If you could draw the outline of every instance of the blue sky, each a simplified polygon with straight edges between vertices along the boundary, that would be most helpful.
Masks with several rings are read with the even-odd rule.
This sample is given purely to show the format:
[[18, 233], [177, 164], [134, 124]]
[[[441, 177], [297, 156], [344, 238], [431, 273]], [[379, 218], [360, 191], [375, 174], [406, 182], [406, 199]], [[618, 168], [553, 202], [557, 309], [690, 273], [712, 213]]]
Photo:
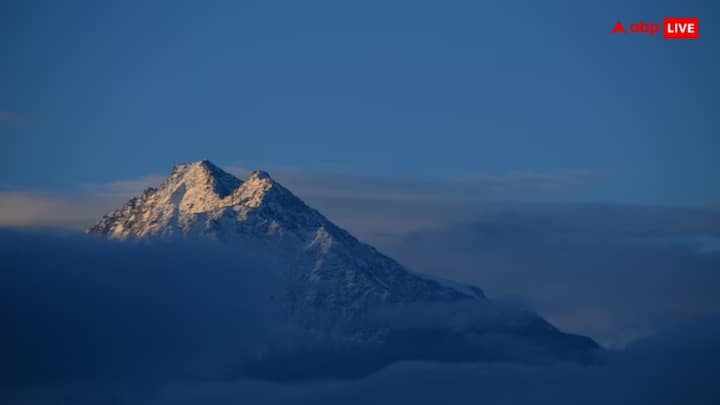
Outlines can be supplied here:
[[[288, 167], [303, 171], [442, 179], [523, 173], [546, 174], [580, 170], [604, 179], [592, 187], [558, 195], [558, 199], [677, 204], [716, 204], [720, 199], [717, 158], [720, 154], [717, 111], [720, 101], [717, 20], [719, 14], [709, 1], [570, 2], [387, 2], [178, 2], [70, 2], [9, 1], [0, 6], [0, 140], [0, 183], [6, 189], [62, 190], [88, 183], [103, 183], [167, 172], [175, 162], [208, 158], [219, 164], [247, 167]], [[610, 31], [617, 20], [660, 22], [664, 16], [699, 16], [700, 40], [672, 41], [644, 35], [611, 36]]]

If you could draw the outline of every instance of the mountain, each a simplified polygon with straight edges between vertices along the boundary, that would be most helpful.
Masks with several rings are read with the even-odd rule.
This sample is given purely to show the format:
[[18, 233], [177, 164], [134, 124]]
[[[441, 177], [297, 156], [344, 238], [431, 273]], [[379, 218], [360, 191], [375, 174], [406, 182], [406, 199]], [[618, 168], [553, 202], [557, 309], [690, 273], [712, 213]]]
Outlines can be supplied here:
[[89, 232], [106, 238], [126, 240], [133, 239], [208, 238], [226, 242], [250, 240], [270, 241], [303, 253], [305, 281], [315, 286], [301, 299], [316, 306], [350, 311], [375, 303], [415, 302], [421, 300], [453, 300], [485, 297], [479, 288], [470, 287], [463, 290], [446, 286], [437, 281], [408, 272], [399, 264], [368, 245], [364, 244], [311, 208], [263, 171], [253, 171], [245, 181], [241, 181], [206, 160], [193, 163], [177, 165], [168, 179], [158, 188], [150, 188], [139, 197], [131, 200], [122, 208], [103, 217]]
[[[339, 344], [325, 344], [312, 355], [314, 367], [305, 361], [293, 361], [294, 367], [287, 367], [288, 357], [297, 360], [298, 353], [288, 349], [269, 351], [262, 360], [246, 367], [243, 372], [286, 378], [303, 375], [328, 373], [333, 367], [364, 364], [359, 370], [374, 369], [393, 361], [419, 359], [442, 360], [484, 360], [541, 361], [593, 359], [600, 348], [591, 339], [563, 333], [532, 312], [504, 308], [487, 299], [480, 288], [445, 281], [411, 272], [395, 261], [355, 238], [310, 207], [263, 171], [254, 171], [243, 182], [207, 161], [176, 165], [170, 176], [157, 188], [150, 188], [121, 208], [102, 217], [88, 232], [107, 239], [128, 240], [213, 240], [240, 248], [267, 249], [291, 262], [292, 270], [285, 276], [284, 296], [274, 301], [286, 310], [289, 322], [319, 333], [341, 330]], [[456, 317], [460, 313], [471, 317], [462, 328], [448, 326], [446, 317]], [[278, 370], [275, 366], [280, 363], [287, 365]], [[419, 315], [420, 321], [407, 321]]]

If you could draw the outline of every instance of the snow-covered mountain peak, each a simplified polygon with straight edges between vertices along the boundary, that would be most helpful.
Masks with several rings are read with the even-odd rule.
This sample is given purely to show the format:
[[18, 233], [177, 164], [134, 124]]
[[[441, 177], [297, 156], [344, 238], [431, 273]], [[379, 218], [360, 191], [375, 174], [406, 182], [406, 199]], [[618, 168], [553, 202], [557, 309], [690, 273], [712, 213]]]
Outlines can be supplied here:
[[268, 173], [260, 170], [255, 170], [249, 176], [232, 194], [229, 198], [229, 204], [236, 206], [240, 205], [236, 211], [241, 212], [245, 211], [244, 208], [257, 208], [266, 203], [270, 203], [275, 199], [277, 203], [276, 210], [285, 210], [292, 207], [299, 208], [296, 204], [292, 204], [293, 201], [300, 202], [293, 194], [271, 178]]
[[310, 207], [262, 170], [253, 171], [244, 182], [207, 161], [178, 164], [167, 179], [156, 189], [150, 189], [121, 208], [104, 216], [88, 232], [110, 239], [206, 238], [241, 244], [247, 241], [257, 241], [282, 249], [302, 258], [298, 264], [301, 279], [305, 279], [309, 284], [301, 283], [305, 296], [299, 306], [319, 304], [342, 311], [355, 311], [371, 302], [412, 302], [424, 299], [438, 299], [447, 300], [484, 298], [479, 289], [470, 294], [412, 274], [395, 261], [355, 238]]
[[230, 194], [241, 185], [242, 182], [234, 176], [227, 173], [207, 160], [187, 163], [182, 163], [175, 166], [169, 178], [161, 185], [161, 189], [165, 187], [176, 188], [183, 185], [187, 190], [194, 189], [200, 193], [204, 192], [213, 194], [219, 198], [223, 198]]
[[[253, 249], [273, 263], [278, 259], [287, 265], [278, 265], [280, 294], [258, 303], [259, 307], [279, 307], [292, 323], [312, 335], [331, 336], [338, 348], [350, 342], [371, 349], [369, 358], [380, 359], [377, 351], [383, 344], [388, 358], [379, 362], [407, 359], [458, 359], [503, 360], [525, 360], [553, 358], [584, 358], [599, 347], [590, 339], [562, 333], [537, 315], [526, 311], [510, 318], [504, 309], [492, 310], [480, 288], [447, 281], [411, 272], [397, 262], [357, 239], [310, 207], [263, 171], [253, 171], [244, 182], [207, 161], [178, 164], [167, 179], [157, 188], [150, 188], [118, 209], [104, 216], [88, 232], [109, 239], [213, 239], [239, 250]], [[469, 321], [460, 325], [448, 325], [445, 319], [430, 311], [428, 323], [419, 328], [411, 321], [405, 326], [404, 308], [445, 310], [453, 320], [461, 309]], [[383, 319], [397, 311], [401, 314], [388, 324]], [[355, 363], [360, 357], [352, 356], [350, 361], [339, 363]], [[298, 364], [293, 359], [279, 364]]]

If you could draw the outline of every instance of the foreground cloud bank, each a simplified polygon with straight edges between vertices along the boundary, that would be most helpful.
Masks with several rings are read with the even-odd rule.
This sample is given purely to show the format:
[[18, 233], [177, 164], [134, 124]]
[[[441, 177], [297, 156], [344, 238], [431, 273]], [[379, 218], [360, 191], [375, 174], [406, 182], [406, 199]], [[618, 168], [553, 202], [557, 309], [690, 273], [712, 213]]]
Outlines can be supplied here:
[[[538, 367], [498, 364], [443, 365], [423, 363], [398, 364], [360, 381], [324, 384], [278, 385], [244, 381], [221, 384], [187, 385], [168, 386], [152, 394], [135, 399], [151, 404], [218, 404], [242, 401], [264, 404], [476, 404], [504, 405], [509, 404], [649, 404], [715, 404], [720, 396], [716, 381], [720, 368], [720, 320], [717, 316], [689, 321], [614, 353], [603, 367], [584, 367], [566, 364]], [[100, 397], [119, 395], [105, 391]]]
[[478, 404], [502, 405], [517, 404], [616, 404], [621, 403], [644, 404], [716, 404], [720, 394], [716, 381], [720, 368], [720, 318], [710, 317], [695, 320], [633, 345], [622, 351], [615, 352], [603, 367], [585, 367], [569, 365], [529, 366], [498, 364], [481, 364], [447, 365], [424, 363], [400, 363], [361, 380], [338, 382], [317, 382], [281, 384], [239, 379], [234, 381], [201, 383], [190, 381], [149, 386], [142, 383], [123, 383], [32, 384], [0, 387], [0, 402], [11, 405], [26, 405], [42, 403], [78, 404], [209, 405], [236, 403], [271, 404]]
[[[605, 364], [586, 367], [567, 364], [525, 366], [501, 364], [442, 365], [435, 363], [401, 363], [359, 380], [336, 382], [324, 380], [278, 384], [245, 379], [237, 373], [238, 359], [252, 359], [267, 350], [269, 344], [294, 348], [326, 342], [327, 336], [309, 336], [289, 326], [273, 306], [257, 307], [258, 298], [281, 293], [272, 289], [285, 263], [235, 249], [231, 250], [215, 245], [159, 244], [155, 245], [110, 243], [76, 235], [2, 231], [0, 238], [3, 266], [0, 276], [3, 333], [0, 339], [0, 402], [11, 404], [49, 403], [206, 404], [234, 402], [271, 403], [484, 403], [497, 404], [530, 402], [541, 403], [713, 403], [719, 395], [714, 379], [720, 371], [720, 321], [716, 316], [698, 319], [611, 353]], [[411, 308], [388, 312], [382, 321], [415, 325], [444, 319], [452, 327], [462, 328], [466, 319], [442, 307]], [[480, 315], [492, 319], [496, 312]]]
[[362, 318], [336, 318], [323, 311], [304, 313], [300, 319], [286, 305], [283, 277], [291, 276], [293, 263], [282, 261], [285, 256], [265, 246], [212, 244], [203, 241], [162, 243], [121, 243], [98, 240], [85, 235], [3, 232], [0, 236], [3, 269], [0, 273], [2, 319], [6, 332], [0, 339], [0, 354], [5, 360], [0, 366], [2, 381], [14, 384], [45, 382], [138, 381], [146, 383], [184, 381], [221, 381], [251, 376], [273, 380], [359, 378], [394, 362], [406, 360], [463, 361], [513, 361], [543, 364], [563, 359], [588, 362], [600, 361], [590, 339], [560, 333], [538, 316], [522, 308], [484, 300], [469, 300], [387, 304], [369, 308]]

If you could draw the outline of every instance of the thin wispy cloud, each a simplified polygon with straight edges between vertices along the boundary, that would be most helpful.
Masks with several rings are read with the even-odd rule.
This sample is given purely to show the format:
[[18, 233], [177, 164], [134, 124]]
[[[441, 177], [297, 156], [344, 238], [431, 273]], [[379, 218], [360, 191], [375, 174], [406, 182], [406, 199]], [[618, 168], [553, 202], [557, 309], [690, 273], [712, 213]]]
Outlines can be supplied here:
[[81, 230], [86, 228], [104, 214], [117, 207], [125, 201], [125, 196], [97, 195], [63, 196], [31, 192], [13, 191], [0, 191], [0, 226], [7, 227], [42, 227], [63, 228], [77, 230]]
[[[341, 225], [362, 236], [371, 233], [398, 233], [461, 221], [479, 209], [477, 204], [513, 200], [521, 200], [534, 196], [553, 196], [557, 193], [591, 185], [599, 176], [587, 170], [577, 170], [554, 173], [513, 173], [506, 175], [482, 175], [465, 178], [439, 178], [429, 179], [371, 176], [304, 171], [285, 167], [268, 169], [273, 177], [307, 202]], [[86, 228], [108, 211], [118, 207], [147, 188], [159, 186], [166, 176], [162, 174], [151, 174], [134, 179], [125, 179], [104, 183], [81, 184], [76, 191], [60, 195], [18, 190], [8, 186], [0, 195], [0, 226], [69, 226], [73, 228]], [[248, 176], [252, 169], [230, 165], [226, 170], [242, 179]]]
[[87, 193], [100, 194], [110, 194], [131, 195], [138, 194], [150, 187], [157, 187], [164, 179], [166, 177], [158, 174], [156, 175], [149, 175], [135, 179], [120, 180], [107, 183], [91, 184], [85, 184], [80, 187]]
[[[584, 169], [561, 170], [552, 172], [514, 172], [504, 175], [479, 174], [474, 176], [424, 179], [406, 177], [384, 176], [371, 176], [347, 174], [338, 174], [304, 171], [286, 167], [270, 169], [273, 176], [288, 187], [307, 196], [368, 199], [405, 201], [410, 200], [423, 200], [446, 201], [523, 199], [531, 194], [538, 194], [577, 190], [583, 187], [591, 187], [594, 183], [605, 179], [608, 174]], [[237, 166], [228, 166], [228, 171], [242, 178], [253, 170]]]
[[531, 192], [548, 192], [573, 190], [591, 185], [606, 178], [609, 174], [585, 169], [572, 169], [552, 172], [515, 172], [505, 175], [481, 175], [457, 178], [451, 180], [453, 184], [464, 187], [469, 187], [481, 191], [490, 191], [494, 193]]
[[6, 109], [0, 108], [0, 123], [5, 123], [10, 122], [16, 119], [17, 118], [17, 114], [12, 111]]
[[6, 108], [0, 107], [0, 125], [7, 124], [14, 124], [31, 122], [32, 120], [31, 116], [27, 114], [22, 113]]

